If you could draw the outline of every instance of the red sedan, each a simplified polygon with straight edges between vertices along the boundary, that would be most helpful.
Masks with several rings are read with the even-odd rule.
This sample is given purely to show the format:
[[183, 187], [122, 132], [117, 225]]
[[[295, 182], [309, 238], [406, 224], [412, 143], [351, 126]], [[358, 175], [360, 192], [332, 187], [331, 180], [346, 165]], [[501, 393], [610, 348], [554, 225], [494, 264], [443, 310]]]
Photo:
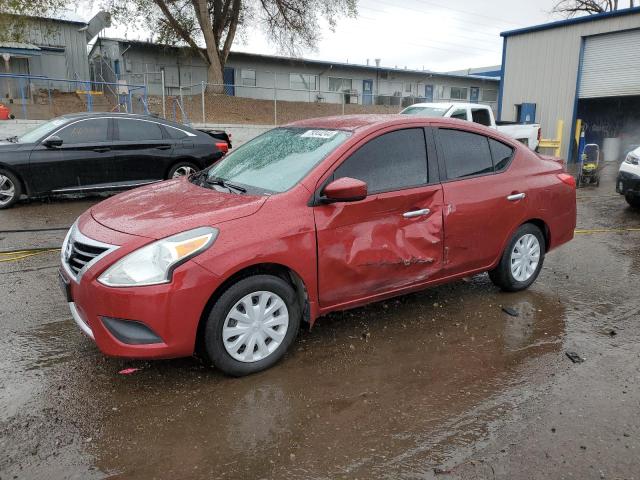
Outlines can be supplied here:
[[286, 353], [304, 320], [312, 324], [320, 316], [484, 272], [505, 292], [529, 288], [540, 272], [546, 252], [572, 239], [576, 221], [575, 181], [556, 160], [538, 155], [517, 142], [481, 125], [456, 120], [390, 116], [345, 116], [301, 121], [269, 131], [242, 146], [210, 168], [192, 176], [156, 184], [114, 196], [84, 213], [70, 230], [63, 245], [61, 279], [75, 322], [107, 355], [137, 358], [187, 357], [199, 349], [221, 370], [232, 375], [244, 375], [270, 367]]

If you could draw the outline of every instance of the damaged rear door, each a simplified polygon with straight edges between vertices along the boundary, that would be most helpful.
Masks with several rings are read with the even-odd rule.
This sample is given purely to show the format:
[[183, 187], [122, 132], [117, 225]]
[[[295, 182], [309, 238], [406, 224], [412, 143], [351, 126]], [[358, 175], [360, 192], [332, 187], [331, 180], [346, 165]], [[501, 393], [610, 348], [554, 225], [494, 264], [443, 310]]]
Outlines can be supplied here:
[[[368, 186], [368, 196], [364, 200], [348, 203], [334, 203], [315, 206], [314, 211], [317, 231], [320, 304], [324, 307], [360, 300], [375, 295], [400, 289], [424, 282], [437, 276], [442, 269], [443, 241], [442, 221], [443, 194], [439, 180], [431, 129], [417, 128], [407, 128], [378, 134], [361, 146], [336, 168], [331, 179], [350, 177], [365, 181]], [[428, 163], [428, 156], [434, 159]]]

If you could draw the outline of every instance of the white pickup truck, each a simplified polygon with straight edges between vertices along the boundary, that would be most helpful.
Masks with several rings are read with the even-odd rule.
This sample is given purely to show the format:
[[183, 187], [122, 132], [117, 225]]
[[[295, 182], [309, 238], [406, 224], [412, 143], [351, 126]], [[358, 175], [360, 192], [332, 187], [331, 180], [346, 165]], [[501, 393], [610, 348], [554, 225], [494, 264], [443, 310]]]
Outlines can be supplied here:
[[455, 118], [470, 121], [484, 125], [497, 130], [506, 135], [516, 139], [533, 150], [537, 150], [541, 136], [540, 124], [520, 124], [513, 122], [496, 122], [494, 118], [493, 112], [489, 106], [480, 104], [468, 103], [444, 102], [442, 103], [419, 103], [411, 105], [400, 112], [401, 114], [434, 117], [438, 117]]

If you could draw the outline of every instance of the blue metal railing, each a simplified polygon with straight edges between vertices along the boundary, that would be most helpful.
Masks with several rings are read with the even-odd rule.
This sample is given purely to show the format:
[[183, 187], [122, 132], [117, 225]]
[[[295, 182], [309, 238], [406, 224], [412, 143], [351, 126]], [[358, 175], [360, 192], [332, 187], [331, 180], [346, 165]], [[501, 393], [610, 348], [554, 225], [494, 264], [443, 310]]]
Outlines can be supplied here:
[[[20, 99], [23, 119], [28, 119], [28, 111], [27, 106], [32, 102], [33, 90], [47, 91], [48, 105], [53, 108], [55, 99], [51, 92], [55, 90], [65, 90], [69, 93], [75, 92], [80, 99], [84, 97], [86, 109], [90, 112], [94, 110], [94, 95], [105, 95], [105, 90], [116, 93], [116, 107], [119, 112], [122, 106], [128, 112], [133, 113], [135, 105], [141, 105], [145, 114], [149, 114], [146, 85], [85, 80], [74, 80], [36, 75], [5, 73], [0, 73], [0, 103], [8, 98], [10, 101]], [[139, 101], [134, 102], [134, 98]]]

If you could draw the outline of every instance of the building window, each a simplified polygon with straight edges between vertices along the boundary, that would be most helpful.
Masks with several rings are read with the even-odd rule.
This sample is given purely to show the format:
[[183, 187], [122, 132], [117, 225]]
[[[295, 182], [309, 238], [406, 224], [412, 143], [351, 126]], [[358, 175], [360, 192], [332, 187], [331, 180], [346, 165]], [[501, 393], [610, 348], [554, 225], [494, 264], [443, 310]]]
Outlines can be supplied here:
[[468, 98], [468, 89], [465, 87], [450, 87], [450, 99], [463, 100], [467, 100]]
[[408, 82], [404, 84], [404, 92], [407, 93], [411, 93], [412, 91], [412, 83]]
[[241, 85], [246, 86], [256, 86], [256, 74], [255, 70], [242, 69], [241, 72]]
[[332, 77], [328, 77], [329, 82], [328, 89], [330, 91], [337, 92], [341, 92], [347, 90], [352, 90], [352, 79], [344, 78]]
[[487, 102], [496, 102], [497, 100], [497, 90], [491, 89], [483, 89], [482, 92], [482, 101]]
[[318, 91], [318, 76], [309, 74], [295, 74], [291, 73], [290, 76], [290, 88], [297, 90], [307, 90]]

